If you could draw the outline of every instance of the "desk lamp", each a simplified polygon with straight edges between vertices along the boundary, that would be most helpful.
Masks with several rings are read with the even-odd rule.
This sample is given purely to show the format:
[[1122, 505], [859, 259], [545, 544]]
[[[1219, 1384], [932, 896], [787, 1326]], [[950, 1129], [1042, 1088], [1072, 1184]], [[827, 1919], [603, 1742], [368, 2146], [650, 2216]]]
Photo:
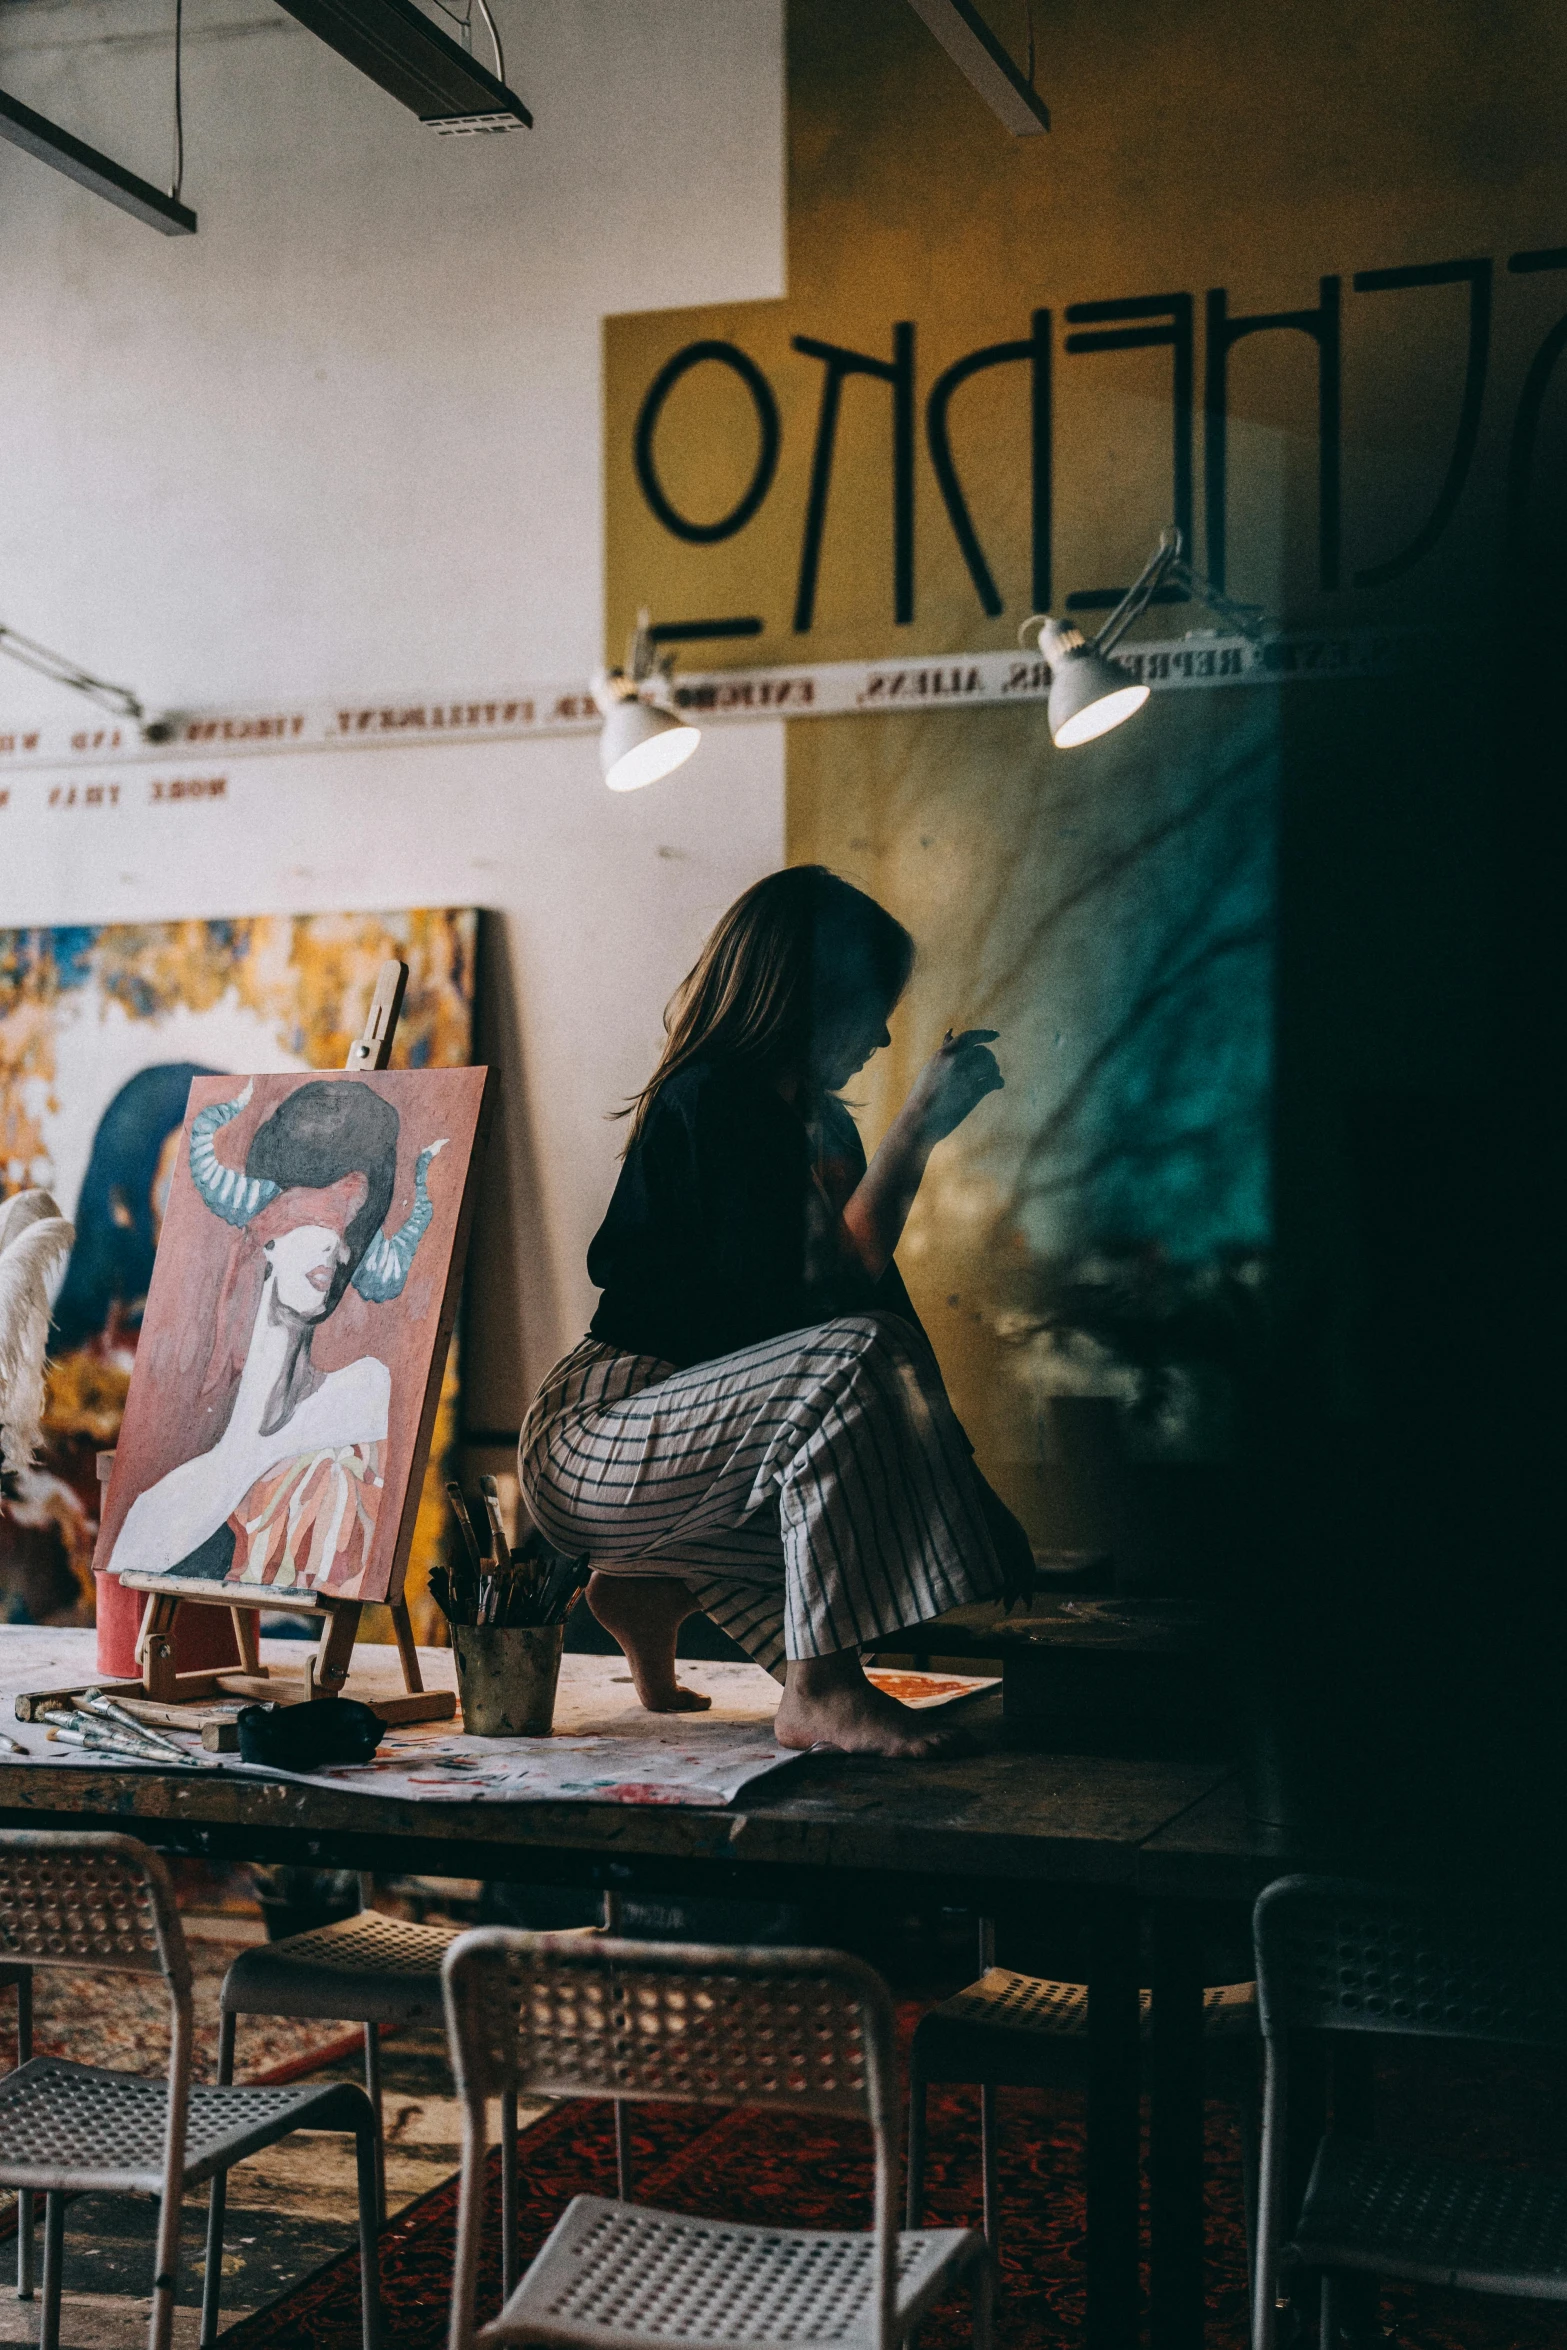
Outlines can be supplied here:
[[1038, 649], [1052, 671], [1047, 714], [1053, 743], [1062, 750], [1079, 746], [1123, 723], [1143, 706], [1151, 691], [1108, 657], [1164, 584], [1174, 585], [1231, 623], [1252, 642], [1261, 641], [1263, 608], [1230, 600], [1184, 559], [1182, 531], [1173, 527], [1162, 532], [1158, 546], [1134, 583], [1093, 639], [1086, 639], [1069, 623], [1036, 613], [1021, 625], [1018, 643], [1027, 644], [1036, 629]]
[[629, 642], [626, 670], [599, 671], [593, 681], [594, 696], [606, 712], [600, 738], [600, 761], [606, 784], [612, 790], [626, 792], [660, 780], [686, 761], [699, 745], [700, 731], [674, 709], [670, 698], [674, 656], [659, 655], [652, 640], [649, 611], [642, 609]]

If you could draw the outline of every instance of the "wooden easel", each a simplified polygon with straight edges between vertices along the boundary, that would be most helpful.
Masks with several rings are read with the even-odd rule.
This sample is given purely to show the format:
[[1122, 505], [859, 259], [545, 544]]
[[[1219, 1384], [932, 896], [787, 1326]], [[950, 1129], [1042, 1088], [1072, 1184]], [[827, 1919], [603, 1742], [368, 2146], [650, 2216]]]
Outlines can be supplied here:
[[[347, 1682], [364, 1603], [313, 1593], [240, 1590], [224, 1586], [209, 1599], [184, 1587], [172, 1591], [158, 1577], [125, 1574], [124, 1586], [149, 1592], [137, 1646], [141, 1680], [88, 1683], [129, 1704], [144, 1719], [190, 1727], [189, 1707], [207, 1707], [236, 1698], [291, 1703], [338, 1697]], [[404, 1694], [367, 1696], [364, 1701], [388, 1724], [451, 1719], [457, 1700], [451, 1691], [424, 1689], [406, 1601], [400, 1590], [389, 1606], [404, 1681]], [[238, 1666], [180, 1673], [175, 1666], [173, 1634], [177, 1610], [183, 1605], [226, 1607], [233, 1623], [239, 1658]], [[383, 964], [364, 1030], [350, 1047], [344, 1068], [381, 1070], [388, 1064], [408, 977], [407, 965], [392, 959]], [[323, 1619], [320, 1639], [300, 1672], [286, 1672], [260, 1662], [258, 1615], [265, 1609], [319, 1613]], [[32, 1709], [81, 1692], [55, 1690], [17, 1699], [18, 1717], [31, 1719]], [[204, 1741], [216, 1747], [230, 1743], [215, 1720], [203, 1728]], [[438, 1349], [434, 1379], [445, 1354]]]

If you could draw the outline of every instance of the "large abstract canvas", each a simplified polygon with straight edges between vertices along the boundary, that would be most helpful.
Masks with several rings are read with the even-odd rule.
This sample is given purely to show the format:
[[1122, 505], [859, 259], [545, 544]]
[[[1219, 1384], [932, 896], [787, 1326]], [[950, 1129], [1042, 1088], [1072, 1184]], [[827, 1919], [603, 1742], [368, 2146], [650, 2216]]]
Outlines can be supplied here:
[[105, 1513], [100, 1556], [119, 1575], [156, 1576], [205, 1595], [297, 1606], [324, 1597], [367, 1602], [399, 1598], [460, 1275], [488, 1073], [475, 1069], [323, 1075], [192, 1080]]

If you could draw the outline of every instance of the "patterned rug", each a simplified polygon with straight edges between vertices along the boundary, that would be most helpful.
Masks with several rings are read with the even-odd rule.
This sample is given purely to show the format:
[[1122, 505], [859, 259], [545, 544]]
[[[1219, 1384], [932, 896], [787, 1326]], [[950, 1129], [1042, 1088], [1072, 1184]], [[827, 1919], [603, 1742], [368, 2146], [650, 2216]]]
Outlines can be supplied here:
[[[865, 2227], [871, 2222], [869, 2133], [823, 2118], [641, 2106], [633, 2124], [637, 2200], [700, 2215], [771, 2225]], [[1077, 2350], [1084, 2316], [1083, 2122], [1080, 2100], [1037, 2092], [1000, 2093], [1003, 2233], [1000, 2350]], [[388, 2334], [404, 2350], [438, 2350], [445, 2339], [457, 2194], [454, 2180], [406, 2210], [383, 2239], [382, 2272]], [[615, 2193], [612, 2110], [602, 2103], [573, 2103], [556, 2108], [521, 2137], [522, 2252], [530, 2257], [574, 2193]], [[1561, 2311], [1395, 2287], [1385, 2298], [1380, 2317], [1401, 2350], [1563, 2350]], [[1208, 2350], [1245, 2350], [1244, 2237], [1235, 2115], [1229, 2107], [1208, 2106], [1206, 2153]], [[225, 2338], [225, 2350], [359, 2350], [358, 2265], [351, 2256], [332, 2264], [274, 2307], [244, 2320]], [[932, 2093], [928, 2219], [939, 2225], [978, 2224], [979, 2166], [977, 2093], [939, 2088]], [[489, 2218], [479, 2300], [480, 2319], [494, 2313], [500, 2296], [498, 2158], [492, 2157]], [[921, 2350], [962, 2350], [969, 2338], [967, 2306], [954, 2301], [921, 2328]]]

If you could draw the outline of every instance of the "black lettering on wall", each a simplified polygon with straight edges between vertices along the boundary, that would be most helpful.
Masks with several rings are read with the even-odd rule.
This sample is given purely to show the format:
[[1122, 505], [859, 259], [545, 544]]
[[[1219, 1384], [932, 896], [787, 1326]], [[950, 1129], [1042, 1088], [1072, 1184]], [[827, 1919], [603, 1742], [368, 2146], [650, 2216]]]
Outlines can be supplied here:
[[1418, 562], [1438, 540], [1457, 506], [1477, 446], [1488, 359], [1492, 292], [1492, 264], [1488, 258], [1357, 272], [1351, 281], [1357, 293], [1468, 283], [1470, 290], [1468, 345], [1463, 395], [1455, 439], [1445, 479], [1425, 524], [1399, 553], [1379, 564], [1355, 572], [1354, 585], [1378, 585], [1395, 578]]
[[[1069, 354], [1169, 346], [1173, 352], [1172, 462], [1173, 517], [1189, 553], [1192, 545], [1193, 412], [1193, 300], [1185, 292], [1071, 305], [1064, 314], [1070, 324], [1132, 320], [1162, 320], [1158, 325], [1106, 327], [1100, 332], [1068, 334], [1065, 346]], [[1127, 590], [1113, 587], [1077, 591], [1066, 597], [1067, 609], [1114, 609]], [[1154, 602], [1189, 601], [1185, 589], [1168, 586], [1157, 591]]]
[[793, 624], [796, 633], [807, 633], [812, 625], [842, 386], [847, 375], [862, 374], [888, 383], [892, 391], [893, 600], [895, 622], [908, 625], [914, 618], [914, 379], [915, 325], [900, 321], [893, 329], [893, 359], [889, 362], [804, 336], [792, 337], [793, 350], [822, 362], [825, 369], [815, 442]]
[[[691, 544], [712, 544], [734, 536], [753, 517], [769, 491], [777, 469], [781, 437], [779, 411], [770, 386], [757, 364], [736, 345], [722, 340], [701, 340], [683, 348], [658, 373], [644, 398], [634, 432], [634, 456], [637, 479], [649, 508], [672, 534]], [[728, 514], [711, 523], [698, 523], [681, 514], [667, 497], [657, 473], [653, 445], [658, 422], [669, 393], [688, 372], [703, 363], [719, 363], [731, 369], [749, 391], [756, 413], [760, 439], [752, 478], [745, 492]]]
[[[1567, 347], [1567, 320], [1565, 316], [1548, 332], [1531, 362], [1519, 400], [1509, 447], [1504, 528], [1504, 551], [1509, 566], [1538, 571], [1542, 576], [1554, 573], [1557, 562], [1531, 541], [1529, 514], [1536, 446], [1544, 400], [1558, 359]], [[1514, 253], [1508, 261], [1509, 273], [1520, 274], [1567, 270], [1567, 246]]]
[[1031, 362], [1031, 478], [1032, 610], [1048, 610], [1051, 594], [1051, 312], [1039, 308], [1032, 313], [1032, 337], [976, 349], [947, 368], [931, 387], [926, 410], [927, 439], [932, 465], [955, 534], [984, 613], [997, 617], [1005, 607], [978, 539], [952, 456], [948, 413], [953, 393], [972, 376], [991, 367], [1016, 362]]
[[1319, 362], [1319, 578], [1323, 590], [1338, 587], [1340, 555], [1340, 445], [1341, 385], [1340, 278], [1322, 276], [1318, 309], [1233, 318], [1228, 313], [1226, 289], [1211, 289], [1207, 297], [1207, 341], [1205, 398], [1206, 573], [1221, 591], [1226, 585], [1227, 539], [1227, 415], [1229, 354], [1234, 344], [1248, 335], [1277, 329], [1303, 331], [1317, 341]]

